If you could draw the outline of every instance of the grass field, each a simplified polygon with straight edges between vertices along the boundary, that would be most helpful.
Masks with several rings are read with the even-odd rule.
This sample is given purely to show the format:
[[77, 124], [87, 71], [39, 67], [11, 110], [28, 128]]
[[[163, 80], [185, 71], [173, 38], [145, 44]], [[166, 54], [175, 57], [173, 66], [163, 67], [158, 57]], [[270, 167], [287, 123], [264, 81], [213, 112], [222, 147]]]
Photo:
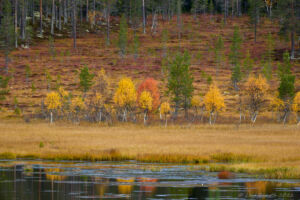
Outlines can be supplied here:
[[0, 157], [9, 159], [20, 158], [38, 158], [59, 160], [63, 159], [70, 160], [126, 160], [131, 159], [144, 162], [189, 163], [195, 163], [207, 170], [214, 171], [231, 170], [229, 171], [262, 174], [267, 177], [278, 178], [300, 178], [300, 127], [269, 124], [252, 127], [245, 125], [238, 127], [231, 125], [222, 125], [210, 126], [206, 125], [190, 126], [171, 126], [167, 128], [157, 126], [147, 127], [129, 124], [120, 126], [110, 127], [89, 124], [77, 125], [58, 124], [52, 125], [39, 122], [26, 123], [13, 120], [5, 120], [0, 122]]

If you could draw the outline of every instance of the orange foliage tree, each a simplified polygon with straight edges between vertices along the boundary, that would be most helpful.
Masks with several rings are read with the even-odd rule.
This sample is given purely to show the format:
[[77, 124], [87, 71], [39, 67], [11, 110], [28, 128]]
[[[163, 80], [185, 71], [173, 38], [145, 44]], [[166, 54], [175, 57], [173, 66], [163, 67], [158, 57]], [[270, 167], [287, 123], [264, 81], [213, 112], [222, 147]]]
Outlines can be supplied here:
[[137, 96], [139, 100], [143, 91], [148, 91], [150, 93], [153, 100], [152, 105], [152, 110], [156, 110], [159, 107], [160, 103], [160, 96], [158, 86], [158, 81], [152, 78], [148, 78], [142, 82], [138, 88], [137, 92]]

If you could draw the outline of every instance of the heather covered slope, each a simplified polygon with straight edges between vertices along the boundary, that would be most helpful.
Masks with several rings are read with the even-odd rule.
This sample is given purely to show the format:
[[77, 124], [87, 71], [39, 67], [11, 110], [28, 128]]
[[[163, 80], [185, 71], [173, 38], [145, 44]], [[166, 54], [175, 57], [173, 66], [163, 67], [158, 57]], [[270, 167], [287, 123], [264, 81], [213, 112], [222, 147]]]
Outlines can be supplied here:
[[[34, 41], [34, 45], [27, 49], [20, 48], [12, 52], [9, 67], [9, 72], [12, 77], [9, 84], [10, 92], [7, 100], [1, 102], [1, 106], [13, 111], [15, 99], [17, 99], [19, 106], [25, 114], [34, 113], [47, 93], [47, 87], [49, 80], [51, 88], [55, 88], [59, 81], [63, 87], [75, 95], [80, 95], [79, 86], [78, 70], [84, 66], [88, 66], [93, 73], [97, 73], [103, 67], [111, 78], [111, 89], [113, 93], [119, 78], [126, 76], [131, 77], [137, 85], [145, 78], [152, 77], [160, 81], [162, 99], [168, 99], [164, 92], [164, 78], [161, 71], [162, 67], [162, 57], [166, 48], [171, 56], [178, 50], [182, 51], [187, 50], [191, 56], [191, 67], [194, 77], [195, 94], [204, 95], [208, 89], [208, 77], [212, 78], [220, 88], [225, 98], [226, 112], [222, 116], [231, 116], [237, 114], [238, 94], [232, 87], [231, 76], [231, 70], [228, 58], [234, 27], [238, 25], [243, 40], [241, 52], [244, 56], [248, 50], [255, 61], [254, 71], [260, 71], [262, 67], [260, 60], [265, 55], [268, 32], [272, 34], [275, 42], [275, 47], [272, 79], [270, 81], [271, 89], [270, 93], [275, 93], [278, 86], [278, 82], [276, 70], [278, 65], [282, 60], [282, 53], [289, 48], [289, 43], [277, 35], [279, 29], [277, 22], [264, 18], [259, 25], [257, 43], [254, 42], [254, 35], [248, 17], [229, 18], [226, 27], [222, 22], [222, 15], [214, 15], [211, 20], [209, 15], [202, 15], [195, 19], [190, 15], [183, 15], [182, 39], [178, 40], [176, 17], [170, 22], [159, 20], [156, 34], [151, 34], [150, 27], [148, 27], [146, 36], [142, 33], [142, 29], [138, 29], [137, 33], [139, 37], [138, 57], [134, 59], [133, 50], [133, 30], [129, 28], [129, 43], [126, 58], [121, 58], [117, 45], [118, 39], [118, 19], [113, 19], [113, 26], [111, 36], [112, 45], [105, 46], [105, 31], [103, 27], [93, 33], [89, 33], [82, 26], [77, 43], [77, 50], [73, 49], [72, 39], [56, 37], [51, 50], [51, 43], [46, 39], [42, 40], [38, 39]], [[216, 39], [220, 34], [224, 41], [225, 61], [216, 76], [213, 46]], [[300, 67], [299, 60], [293, 60], [292, 69], [296, 77], [296, 88], [299, 88]], [[163, 30], [168, 30], [168, 38], [164, 48]], [[31, 74], [26, 82], [26, 69], [31, 68]], [[4, 59], [1, 55], [0, 62], [4, 64]]]

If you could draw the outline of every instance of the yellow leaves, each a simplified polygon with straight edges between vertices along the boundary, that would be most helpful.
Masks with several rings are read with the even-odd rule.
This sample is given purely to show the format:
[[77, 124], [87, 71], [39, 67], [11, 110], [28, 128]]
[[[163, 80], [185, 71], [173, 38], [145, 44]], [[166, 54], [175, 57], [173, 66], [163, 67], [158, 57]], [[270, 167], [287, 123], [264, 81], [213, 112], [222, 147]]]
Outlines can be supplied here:
[[59, 87], [58, 91], [59, 95], [63, 98], [65, 98], [69, 96], [69, 93], [61, 87]]
[[204, 103], [207, 111], [212, 112], [218, 112], [225, 108], [225, 106], [224, 99], [219, 90], [217, 86], [213, 84], [210, 87], [209, 91], [207, 93], [204, 98]]
[[297, 113], [298, 112], [300, 112], [300, 92], [297, 92], [295, 97], [293, 103], [292, 107], [293, 111]]
[[97, 107], [102, 107], [104, 103], [104, 99], [102, 95], [99, 93], [94, 94], [91, 98], [90, 101], [91, 104]]
[[141, 93], [141, 94], [139, 98], [139, 101], [138, 101], [140, 108], [143, 108], [141, 109], [151, 111], [152, 109], [153, 98], [152, 97], [150, 93], [151, 92], [149, 92], [145, 90]]
[[194, 108], [198, 108], [202, 106], [201, 98], [198, 96], [193, 96], [191, 100], [191, 106]]
[[108, 89], [110, 84], [110, 80], [108, 76], [107, 76], [105, 71], [102, 67], [101, 70], [97, 73], [96, 80], [96, 84], [94, 86], [94, 90], [96, 90], [96, 91], [101, 93], [103, 96], [105, 93], [105, 96], [109, 96], [109, 91]]
[[113, 106], [108, 104], [104, 104], [104, 108], [107, 112], [111, 114], [115, 114], [116, 112], [116, 111]]
[[73, 112], [77, 112], [81, 110], [83, 110], [87, 107], [86, 106], [82, 98], [80, 97], [76, 97], [72, 99], [71, 104], [71, 111]]
[[115, 93], [114, 98], [114, 102], [117, 106], [122, 107], [130, 107], [134, 105], [137, 99], [137, 96], [135, 87], [131, 79], [127, 78], [124, 78], [119, 82], [117, 90]]
[[163, 115], [167, 115], [170, 111], [170, 104], [167, 102], [165, 102], [161, 104], [160, 109], [160, 113]]
[[55, 110], [61, 107], [61, 99], [60, 95], [56, 92], [51, 92], [49, 93], [48, 93], [46, 97], [45, 104], [46, 105], [48, 110]]
[[249, 95], [253, 94], [262, 95], [266, 94], [269, 88], [269, 86], [266, 79], [261, 75], [260, 75], [256, 78], [255, 76], [251, 75], [246, 83], [246, 91]]
[[273, 111], [278, 112], [284, 109], [284, 101], [277, 97], [273, 97], [275, 98], [271, 98], [270, 101], [270, 106]]

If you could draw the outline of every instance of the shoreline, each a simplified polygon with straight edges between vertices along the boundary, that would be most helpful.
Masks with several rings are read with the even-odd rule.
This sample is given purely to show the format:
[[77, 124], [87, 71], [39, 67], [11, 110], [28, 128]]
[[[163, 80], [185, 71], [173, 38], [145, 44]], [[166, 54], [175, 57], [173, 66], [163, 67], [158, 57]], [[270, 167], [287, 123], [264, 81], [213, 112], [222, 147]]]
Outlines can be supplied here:
[[0, 128], [1, 132], [0, 137], [0, 159], [12, 160], [17, 159], [36, 159], [58, 161], [88, 161], [92, 162], [99, 161], [133, 161], [147, 163], [183, 164], [197, 166], [204, 170], [213, 172], [226, 171], [252, 174], [266, 178], [289, 179], [300, 179], [300, 131], [299, 127], [292, 125], [283, 126], [271, 124], [252, 127], [244, 125], [237, 129], [232, 125], [217, 125], [213, 126], [202, 125], [189, 127], [171, 126], [167, 128], [157, 127], [148, 127], [126, 124], [119, 126], [107, 127], [61, 124], [51, 125], [39, 122], [28, 123], [12, 121], [0, 121]]

